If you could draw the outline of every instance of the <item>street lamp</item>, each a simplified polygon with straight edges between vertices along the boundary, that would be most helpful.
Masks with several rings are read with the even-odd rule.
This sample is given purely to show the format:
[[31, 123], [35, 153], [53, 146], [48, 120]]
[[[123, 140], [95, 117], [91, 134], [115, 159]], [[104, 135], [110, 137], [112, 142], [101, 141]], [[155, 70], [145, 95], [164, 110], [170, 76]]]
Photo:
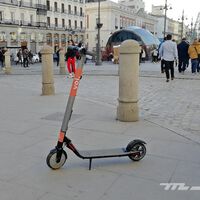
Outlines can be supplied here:
[[184, 20], [188, 20], [187, 19], [184, 14], [184, 10], [183, 9], [181, 19], [179, 19], [177, 20], [181, 20], [181, 40], [183, 37], [184, 23]]
[[165, 5], [162, 9], [161, 7], [160, 10], [165, 10], [164, 15], [164, 27], [163, 38], [165, 38], [166, 32], [166, 27], [167, 15], [167, 11], [168, 9], [172, 9], [172, 7], [171, 6], [167, 4], [167, 0], [165, 0]]
[[191, 30], [190, 39], [190, 43], [193, 39], [193, 18], [192, 18], [191, 22], [190, 26], [191, 24]]
[[103, 25], [104, 24], [100, 23], [100, 1], [102, 0], [98, 0], [98, 12], [97, 27], [98, 31], [97, 35], [97, 39], [96, 52], [97, 57], [96, 58], [96, 65], [100, 65], [102, 64], [101, 59], [101, 51], [100, 36], [100, 30]]

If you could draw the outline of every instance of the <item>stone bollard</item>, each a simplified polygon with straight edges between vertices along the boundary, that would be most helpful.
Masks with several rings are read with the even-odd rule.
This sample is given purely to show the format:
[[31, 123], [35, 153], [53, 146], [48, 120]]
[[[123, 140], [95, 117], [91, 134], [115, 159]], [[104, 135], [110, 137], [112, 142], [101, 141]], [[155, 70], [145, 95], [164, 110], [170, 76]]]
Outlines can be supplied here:
[[4, 52], [5, 60], [5, 68], [4, 71], [5, 69], [5, 74], [11, 74], [12, 70], [10, 59], [10, 51], [8, 50], [6, 50], [5, 54]]
[[53, 50], [50, 46], [46, 45], [41, 49], [42, 59], [42, 95], [54, 95], [55, 93], [54, 83], [53, 74]]
[[60, 63], [59, 61], [60, 69], [60, 74], [62, 75], [66, 75], [66, 71], [65, 58], [64, 54], [65, 54], [64, 50], [62, 48], [59, 53], [60, 57]]
[[126, 40], [121, 44], [119, 52], [120, 52], [119, 63], [119, 98], [118, 100], [119, 104], [117, 110], [117, 119], [121, 121], [127, 122], [131, 122], [138, 121], [139, 119], [138, 97], [138, 93], [139, 71], [139, 58], [140, 48], [139, 43], [133, 40]]

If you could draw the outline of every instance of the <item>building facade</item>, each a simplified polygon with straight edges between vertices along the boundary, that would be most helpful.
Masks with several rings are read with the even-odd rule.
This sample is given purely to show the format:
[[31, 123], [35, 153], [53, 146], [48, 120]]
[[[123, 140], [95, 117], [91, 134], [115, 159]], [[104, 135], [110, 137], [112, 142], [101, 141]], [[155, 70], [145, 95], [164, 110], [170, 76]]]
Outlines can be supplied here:
[[0, 0], [0, 47], [8, 47], [12, 48], [16, 47], [27, 46], [33, 52], [38, 52], [43, 46], [45, 44], [52, 46], [55, 50], [60, 47], [66, 47], [67, 40], [73, 39], [77, 42], [84, 40], [85, 28], [85, 11], [84, 0], [41, 0]]
[[[182, 16], [179, 21], [171, 19], [166, 16], [166, 26], [165, 31], [166, 29], [165, 35], [170, 34], [171, 34], [176, 41], [180, 41], [181, 40], [181, 36], [183, 37], [187, 37], [188, 29], [188, 28], [185, 24], [183, 20], [181, 21]], [[152, 11], [151, 15], [157, 19], [158, 21], [158, 23], [156, 25], [156, 36], [161, 39], [163, 38], [164, 34], [163, 29], [164, 31], [164, 25], [165, 17], [164, 13], [163, 6], [153, 6], [152, 4]]]
[[[143, 9], [140, 9], [136, 14], [135, 12], [132, 8], [125, 6], [122, 4], [113, 2], [108, 0], [109, 1], [101, 1], [100, 4], [100, 21], [103, 25], [101, 29], [100, 38], [101, 43], [101, 47], [104, 48], [111, 34], [116, 31], [124, 28], [130, 26], [137, 26], [141, 27], [146, 28], [151, 32], [155, 32], [155, 23], [157, 22], [155, 18], [142, 12]], [[98, 2], [89, 2], [87, 3], [86, 4], [86, 34], [85, 41], [88, 45], [89, 50], [94, 50], [96, 46], [97, 40], [97, 31], [98, 9]]]
[[120, 0], [118, 1], [121, 5], [122, 4], [132, 9], [134, 9], [132, 10], [136, 13], [141, 9], [145, 9], [145, 4], [143, 0]]

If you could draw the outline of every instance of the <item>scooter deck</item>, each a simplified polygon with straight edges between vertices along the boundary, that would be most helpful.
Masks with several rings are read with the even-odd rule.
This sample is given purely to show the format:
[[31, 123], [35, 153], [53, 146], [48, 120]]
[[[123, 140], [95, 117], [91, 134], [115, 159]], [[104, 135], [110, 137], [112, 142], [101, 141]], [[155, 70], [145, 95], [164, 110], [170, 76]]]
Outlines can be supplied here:
[[78, 152], [85, 158], [83, 159], [92, 159], [99, 158], [114, 157], [118, 157], [127, 156], [131, 154], [133, 152], [127, 152], [125, 148], [116, 148], [114, 149], [95, 150], [81, 151]]
[[89, 170], [91, 170], [92, 160], [92, 159], [103, 158], [116, 157], [120, 157], [127, 156], [133, 154], [133, 152], [132, 151], [128, 152], [127, 152], [125, 148], [116, 148], [112, 149], [96, 150], [80, 151], [79, 152], [81, 155], [83, 159], [89, 159]]

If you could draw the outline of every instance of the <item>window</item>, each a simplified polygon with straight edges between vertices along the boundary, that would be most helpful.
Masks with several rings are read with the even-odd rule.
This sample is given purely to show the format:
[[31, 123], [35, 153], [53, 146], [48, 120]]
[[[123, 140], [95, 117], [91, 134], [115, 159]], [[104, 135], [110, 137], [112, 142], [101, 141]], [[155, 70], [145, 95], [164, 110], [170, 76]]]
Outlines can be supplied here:
[[50, 11], [50, 1], [47, 1], [46, 5], [47, 3], [47, 10]]
[[80, 16], [83, 16], [82, 9], [80, 6]]
[[54, 11], [57, 12], [58, 11], [57, 2], [54, 2]]
[[89, 28], [89, 15], [87, 15], [86, 17], [87, 23], [86, 21], [87, 25], [88, 30]]
[[21, 13], [21, 25], [24, 24], [24, 13]]
[[80, 28], [83, 29], [83, 23], [84, 22], [80, 21]]
[[30, 24], [34, 23], [33, 22], [33, 15], [30, 15]]
[[74, 23], [75, 25], [75, 29], [77, 29], [77, 20], [75, 20]]
[[50, 17], [47, 17], [47, 26], [50, 27]]
[[15, 20], [15, 13], [13, 12], [11, 12], [11, 22], [14, 22]]
[[65, 19], [62, 19], [62, 27], [65, 28]]
[[77, 12], [77, 8], [78, 7], [74, 6], [74, 13], [76, 16]]
[[118, 26], [118, 19], [119, 18], [115, 17], [115, 27]]
[[71, 28], [71, 20], [69, 20], [68, 23], [69, 28]]
[[3, 13], [4, 12], [0, 11], [0, 21], [4, 20], [3, 19]]
[[58, 27], [58, 18], [55, 18], [55, 27]]
[[61, 12], [64, 13], [65, 11], [65, 7], [63, 2], [61, 5]]
[[17, 36], [15, 32], [10, 32], [10, 34], [11, 42], [15, 42], [17, 40]]
[[70, 15], [71, 13], [71, 5], [68, 5], [68, 11]]

